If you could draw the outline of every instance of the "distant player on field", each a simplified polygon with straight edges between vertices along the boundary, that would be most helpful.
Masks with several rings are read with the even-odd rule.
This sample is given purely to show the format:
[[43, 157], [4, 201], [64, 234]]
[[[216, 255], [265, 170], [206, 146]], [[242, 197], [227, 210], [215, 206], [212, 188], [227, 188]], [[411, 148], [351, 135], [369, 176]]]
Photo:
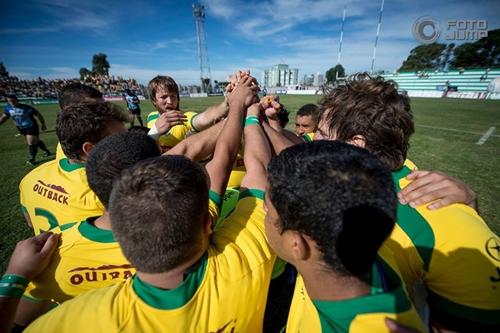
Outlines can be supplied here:
[[39, 127], [37, 122], [34, 117], [37, 117], [41, 124], [42, 131], [47, 130], [44, 117], [34, 108], [28, 105], [19, 103], [16, 95], [10, 95], [6, 97], [8, 103], [4, 110], [4, 112], [0, 117], [0, 124], [4, 123], [7, 119], [11, 118], [15, 123], [19, 133], [25, 136], [28, 144], [30, 159], [26, 162], [34, 166], [36, 163], [36, 157], [38, 148], [42, 149], [45, 153], [44, 156], [49, 157], [51, 154], [44, 143], [39, 137]]
[[125, 89], [124, 94], [124, 98], [127, 104], [127, 108], [131, 113], [133, 117], [132, 120], [132, 126], [134, 126], [135, 119], [136, 117], [139, 122], [142, 127], [143, 126], [143, 122], [141, 118], [141, 110], [139, 105], [140, 101], [136, 94], [134, 93], [129, 89]]

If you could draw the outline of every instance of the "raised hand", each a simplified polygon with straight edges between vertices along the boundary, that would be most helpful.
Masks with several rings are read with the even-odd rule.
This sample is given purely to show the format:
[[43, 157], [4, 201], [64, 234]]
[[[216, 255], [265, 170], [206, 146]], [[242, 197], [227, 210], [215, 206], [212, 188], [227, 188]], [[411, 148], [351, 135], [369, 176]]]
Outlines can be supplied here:
[[182, 124], [187, 121], [187, 117], [179, 111], [175, 110], [168, 110], [161, 115], [156, 122], [155, 125], [158, 131], [158, 134], [162, 135], [166, 133], [174, 126]]

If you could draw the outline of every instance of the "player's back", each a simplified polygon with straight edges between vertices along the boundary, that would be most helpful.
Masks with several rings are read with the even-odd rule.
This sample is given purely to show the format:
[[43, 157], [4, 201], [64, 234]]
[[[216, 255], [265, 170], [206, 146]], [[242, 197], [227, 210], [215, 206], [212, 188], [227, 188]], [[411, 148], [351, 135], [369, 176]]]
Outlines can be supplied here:
[[35, 120], [33, 116], [33, 109], [30, 105], [20, 103], [16, 107], [9, 104], [4, 108], [6, 114], [13, 119], [17, 127], [24, 128], [28, 128], [37, 125]]
[[174, 289], [168, 290], [158, 288], [141, 280], [137, 275], [132, 278], [113, 286], [91, 291], [65, 303], [37, 320], [28, 328], [27, 332], [51, 331], [66, 332], [216, 332], [262, 332], [263, 316], [272, 267], [275, 256], [268, 246], [264, 228], [264, 213], [261, 192], [247, 194], [243, 193], [235, 211], [215, 229], [208, 251], [191, 267], [184, 278], [184, 282]]
[[[427, 302], [432, 316], [449, 328], [460, 330], [479, 328], [484, 325], [484, 330], [500, 325], [500, 240], [473, 209], [465, 205], [456, 204], [433, 211], [423, 206], [412, 208], [406, 205], [398, 205], [397, 224], [391, 236], [384, 245], [393, 250], [402, 274], [411, 294], [416, 283], [423, 280], [428, 290]], [[405, 188], [410, 182], [404, 178], [412, 171], [408, 165], [393, 175], [397, 189]]]
[[78, 164], [70, 163], [66, 157], [61, 159], [48, 162], [41, 165], [33, 170], [24, 177], [19, 185], [21, 206], [25, 214], [29, 215], [35, 234], [56, 228], [60, 225], [77, 221], [82, 221], [88, 217], [102, 215], [103, 211], [102, 205], [93, 191], [88, 186], [84, 164]]
[[90, 218], [80, 223], [69, 224], [61, 226], [60, 242], [47, 268], [28, 285], [25, 296], [39, 300], [49, 300], [60, 303], [77, 296], [87, 291], [108, 286], [133, 276], [135, 270], [124, 256], [119, 245], [115, 239], [111, 230], [100, 229], [94, 226], [95, 218]]

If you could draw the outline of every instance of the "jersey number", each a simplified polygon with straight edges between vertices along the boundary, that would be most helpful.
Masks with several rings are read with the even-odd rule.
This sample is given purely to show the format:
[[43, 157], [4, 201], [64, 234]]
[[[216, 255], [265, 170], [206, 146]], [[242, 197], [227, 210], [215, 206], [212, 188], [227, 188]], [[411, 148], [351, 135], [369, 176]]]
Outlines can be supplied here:
[[40, 232], [42, 232], [54, 229], [54, 228], [58, 227], [59, 224], [56, 217], [50, 212], [44, 209], [40, 208], [35, 208], [35, 216], [41, 216], [47, 219], [49, 224], [49, 229], [47, 230], [40, 230]]

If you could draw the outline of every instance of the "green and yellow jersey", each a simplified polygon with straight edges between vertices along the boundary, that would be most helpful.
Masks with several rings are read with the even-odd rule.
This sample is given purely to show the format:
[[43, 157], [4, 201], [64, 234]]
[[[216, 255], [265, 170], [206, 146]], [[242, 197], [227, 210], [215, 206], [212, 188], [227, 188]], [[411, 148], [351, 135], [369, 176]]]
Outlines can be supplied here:
[[[183, 114], [187, 117], [187, 121], [183, 124], [174, 126], [170, 129], [168, 133], [160, 136], [158, 140], [161, 148], [164, 152], [172, 148], [187, 137], [189, 133], [197, 132], [197, 129], [193, 126], [193, 121], [197, 113], [193, 112], [186, 112]], [[160, 115], [158, 111], [155, 111], [150, 113], [147, 117], [147, 127], [152, 128], [156, 122]]]
[[268, 287], [275, 256], [267, 243], [264, 226], [263, 191], [251, 190], [242, 193], [235, 211], [214, 230], [208, 250], [186, 276], [182, 284], [171, 290], [160, 289], [143, 281], [137, 276], [112, 286], [92, 291], [66, 302], [39, 318], [27, 328], [26, 332], [56, 331], [61, 332], [238, 332], [261, 332]]
[[[462, 204], [456, 204], [433, 211], [427, 209], [425, 204], [414, 209], [407, 205], [399, 204], [397, 212], [397, 225], [385, 245], [393, 250], [399, 267], [410, 293], [417, 282], [424, 281], [428, 291], [427, 301], [432, 315], [448, 327], [455, 327], [459, 330], [467, 327], [500, 326], [500, 239], [487, 226], [474, 209]], [[405, 178], [415, 166], [408, 160], [401, 170], [393, 173], [393, 178], [398, 191], [411, 183]]]
[[89, 217], [102, 215], [104, 209], [94, 192], [89, 188], [86, 176], [85, 165], [70, 163], [67, 158], [50, 161], [36, 168], [26, 175], [21, 181], [19, 186], [20, 194], [20, 201], [23, 212], [29, 215], [36, 236], [42, 231], [51, 230], [61, 225], [77, 221], [81, 221]]
[[307, 133], [302, 136], [303, 141], [306, 142], [312, 142], [314, 139], [314, 132], [310, 132], [312, 133]]
[[60, 235], [60, 243], [54, 254], [48, 267], [34, 280], [29, 284], [24, 296], [38, 300], [50, 300], [54, 302], [61, 303], [90, 290], [105, 287], [126, 279], [135, 275], [135, 270], [124, 256], [111, 231], [97, 228], [93, 224], [94, 218], [90, 218], [80, 223], [70, 224], [61, 226], [62, 231]]
[[426, 332], [423, 325], [405, 290], [404, 285], [398, 275], [394, 262], [389, 263], [391, 254], [389, 249], [383, 249], [372, 269], [371, 290], [369, 295], [343, 300], [334, 301], [312, 300], [308, 294], [300, 274], [297, 279], [286, 328], [286, 333], [303, 332], [309, 332], [313, 333], [320, 332], [389, 332], [385, 322], [385, 318], [391, 318], [406, 327], [412, 328], [420, 332]]

